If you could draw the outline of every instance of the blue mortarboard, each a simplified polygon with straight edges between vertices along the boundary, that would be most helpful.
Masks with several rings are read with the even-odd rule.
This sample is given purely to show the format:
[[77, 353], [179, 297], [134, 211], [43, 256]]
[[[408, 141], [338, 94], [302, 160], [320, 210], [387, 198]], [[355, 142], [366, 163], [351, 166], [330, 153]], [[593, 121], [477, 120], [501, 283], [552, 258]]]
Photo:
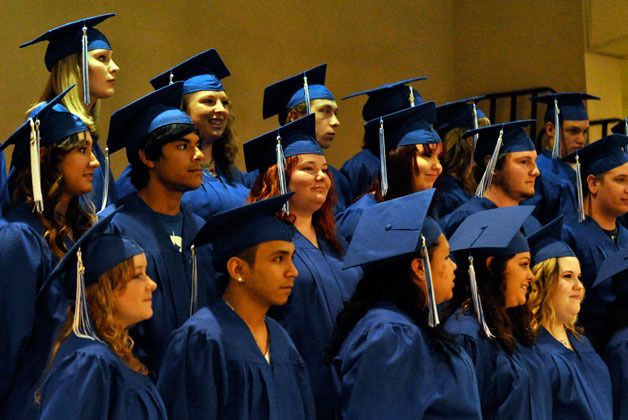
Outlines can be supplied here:
[[323, 151], [316, 141], [315, 132], [315, 116], [312, 114], [268, 132], [243, 144], [243, 148], [246, 167], [249, 172], [259, 169], [260, 173], [277, 162], [277, 152], [278, 136], [279, 136], [284, 158], [304, 154], [312, 154], [323, 155]]
[[544, 226], [532, 234], [528, 236], [528, 241], [532, 257], [532, 267], [548, 259], [564, 257], [576, 256], [574, 252], [566, 243], [561, 240], [562, 226], [563, 216], [561, 215]]
[[[616, 293], [623, 294], [628, 294], [628, 278], [625, 273], [628, 268], [628, 249], [623, 249], [610, 255], [601, 263], [595, 280], [592, 286], [594, 288], [616, 276], [618, 276], [613, 283], [613, 288]], [[623, 273], [623, 277], [618, 275]]]
[[82, 43], [83, 27], [87, 27], [87, 50], [103, 49], [112, 50], [111, 46], [104, 34], [94, 28], [97, 25], [109, 18], [115, 16], [115, 13], [108, 13], [74, 21], [49, 30], [36, 38], [30, 41], [23, 43], [20, 48], [28, 46], [44, 41], [49, 41], [45, 55], [45, 63], [48, 71], [52, 71], [52, 69], [57, 62], [68, 55], [82, 52]]
[[612, 133], [617, 134], [624, 135], [628, 135], [628, 117], [618, 123], [611, 128]]
[[313, 100], [318, 99], [324, 99], [335, 100], [334, 95], [324, 86], [326, 71], [326, 63], [318, 66], [292, 76], [267, 86], [264, 91], [263, 104], [263, 118], [265, 119], [278, 114], [280, 122], [284, 121], [289, 110], [300, 104], [305, 103], [309, 110], [309, 101]]
[[342, 98], [344, 100], [366, 94], [368, 98], [362, 110], [363, 121], [369, 121], [381, 116], [393, 113], [409, 107], [423, 103], [423, 99], [419, 92], [407, 84], [416, 81], [427, 80], [426, 76], [419, 76], [387, 84], [374, 88], [353, 93]]
[[611, 134], [600, 139], [565, 157], [566, 161], [574, 161], [577, 154], [581, 167], [581, 173], [583, 178], [591, 174], [596, 175], [600, 175], [628, 162], [628, 154], [623, 149], [628, 143], [628, 137], [620, 134]]
[[173, 124], [187, 124], [194, 128], [193, 122], [187, 114], [179, 109], [183, 82], [177, 82], [156, 90], [115, 111], [111, 116], [109, 132], [107, 143], [110, 154], [125, 147], [129, 162], [137, 155], [139, 149], [143, 148], [146, 136], [158, 128]]
[[527, 240], [520, 231], [524, 223], [534, 210], [534, 206], [511, 206], [481, 211], [468, 216], [459, 226], [450, 238], [451, 252], [464, 251], [479, 251], [494, 256], [501, 256], [512, 255], [530, 250]]
[[194, 246], [198, 247], [210, 242], [213, 244], [213, 263], [216, 270], [220, 272], [224, 272], [224, 267], [229, 258], [248, 248], [261, 243], [275, 240], [292, 242], [292, 234], [288, 226], [276, 216], [284, 204], [293, 194], [289, 193], [273, 197], [219, 213], [211, 217], [199, 231], [193, 241]]
[[180, 63], [168, 70], [150, 80], [151, 85], [156, 89], [160, 88], [177, 81], [184, 81], [182, 95], [193, 93], [199, 91], [223, 91], [225, 90], [220, 80], [230, 75], [230, 73], [218, 53], [215, 49], [208, 49]]
[[555, 109], [554, 102], [556, 99], [559, 112], [559, 121], [571, 120], [575, 121], [588, 120], [588, 115], [585, 107], [583, 101], [592, 99], [599, 100], [600, 98], [586, 93], [572, 92], [564, 92], [560, 93], [553, 93], [529, 98], [535, 102], [545, 103], [547, 107], [544, 118], [544, 122], [554, 122], [555, 118]]
[[487, 117], [475, 104], [480, 100], [485, 98], [485, 96], [476, 96], [443, 104], [436, 108], [437, 118], [437, 122], [435, 128], [441, 137], [454, 128], [471, 129], [478, 128], [477, 123], [477, 119]]

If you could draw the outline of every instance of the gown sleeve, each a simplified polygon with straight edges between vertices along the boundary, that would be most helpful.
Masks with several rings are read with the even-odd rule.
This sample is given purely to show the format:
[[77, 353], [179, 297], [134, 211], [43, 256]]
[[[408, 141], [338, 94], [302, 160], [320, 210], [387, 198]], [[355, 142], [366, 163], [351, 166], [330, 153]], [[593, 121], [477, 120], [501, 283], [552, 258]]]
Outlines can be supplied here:
[[[613, 404], [613, 419], [622, 419], [628, 417], [628, 340], [612, 340], [606, 350], [606, 362], [609, 369], [612, 384]], [[625, 330], [623, 335], [628, 336], [628, 330]]]

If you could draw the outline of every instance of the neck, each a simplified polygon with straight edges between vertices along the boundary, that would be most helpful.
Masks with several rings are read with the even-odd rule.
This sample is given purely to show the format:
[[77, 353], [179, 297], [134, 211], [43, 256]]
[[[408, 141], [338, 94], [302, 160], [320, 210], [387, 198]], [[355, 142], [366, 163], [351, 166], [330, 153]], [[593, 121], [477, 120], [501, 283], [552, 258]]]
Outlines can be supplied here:
[[564, 323], [556, 320], [550, 324], [544, 326], [553, 337], [559, 341], [565, 346], [570, 347], [569, 342], [567, 331], [564, 325]]
[[91, 101], [90, 104], [86, 105], [85, 107], [86, 111], [88, 114], [92, 112], [92, 111], [95, 106], [97, 99], [95, 98], [91, 98], [90, 96]]
[[[242, 285], [235, 284], [235, 280], [230, 280], [222, 299], [229, 305], [246, 324], [254, 336], [257, 337], [260, 331], [265, 331], [265, 317], [270, 306], [250, 296], [242, 289]], [[264, 352], [265, 348], [261, 351]]]
[[600, 205], [598, 201], [594, 199], [589, 195], [585, 200], [585, 214], [593, 219], [602, 229], [610, 231], [616, 229], [616, 224], [617, 216], [608, 214]]
[[139, 190], [138, 193], [139, 197], [154, 211], [162, 214], [171, 215], [176, 215], [180, 212], [182, 192], [170, 189], [158, 182], [154, 181], [154, 177], [150, 177], [148, 184], [145, 188]]
[[519, 201], [514, 198], [508, 194], [501, 188], [492, 184], [487, 192], [486, 190], [485, 197], [494, 203], [498, 207], [503, 207], [514, 206], [519, 205]]
[[65, 217], [70, 202], [73, 197], [66, 194], [67, 193], [62, 193], [61, 197], [58, 203], [56, 208], [57, 212], [58, 213]]
[[294, 225], [299, 232], [313, 244], [318, 248], [318, 242], [315, 229], [312, 222], [312, 213], [308, 212], [301, 212], [296, 209], [290, 209], [292, 215], [296, 217]]
[[206, 165], [211, 163], [214, 159], [213, 154], [213, 142], [209, 141], [204, 141], [201, 150], [203, 152], [204, 158], [202, 162], [202, 164]]

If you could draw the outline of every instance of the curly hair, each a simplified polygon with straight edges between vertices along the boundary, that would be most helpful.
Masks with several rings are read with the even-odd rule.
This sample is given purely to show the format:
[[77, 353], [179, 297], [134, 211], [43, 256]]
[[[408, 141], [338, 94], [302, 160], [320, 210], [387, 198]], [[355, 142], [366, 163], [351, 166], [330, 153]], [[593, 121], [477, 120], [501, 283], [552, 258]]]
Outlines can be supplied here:
[[[411, 263], [418, 255], [408, 255], [381, 262], [366, 267], [364, 276], [359, 282], [354, 293], [337, 317], [326, 359], [329, 364], [338, 353], [342, 345], [357, 323], [378, 303], [382, 301], [392, 302], [426, 334], [430, 343], [436, 350], [457, 353], [457, 349], [452, 340], [442, 327], [443, 323], [435, 328], [428, 327], [428, 315], [426, 305], [427, 299], [421, 288], [413, 280], [415, 275], [412, 271]], [[428, 249], [428, 253], [431, 258], [436, 248], [443, 242], [441, 238], [437, 243]]]
[[[489, 264], [485, 263], [489, 255], [474, 255], [474, 266], [478, 285], [478, 289], [486, 322], [498, 343], [511, 355], [516, 348], [517, 341], [525, 345], [530, 345], [534, 343], [535, 337], [531, 327], [532, 321], [532, 314], [527, 304], [506, 309], [506, 282], [504, 277], [507, 264], [515, 255], [493, 257]], [[456, 279], [454, 289], [454, 296], [451, 301], [450, 312], [461, 306], [465, 310], [471, 306], [468, 284], [469, 280], [467, 272], [469, 264], [465, 258], [457, 258], [458, 268], [456, 272]]]
[[[134, 343], [128, 332], [127, 328], [116, 318], [118, 312], [113, 298], [114, 292], [123, 294], [128, 282], [132, 279], [135, 268], [132, 257], [117, 265], [99, 277], [98, 281], [87, 288], [86, 293], [86, 298], [90, 320], [97, 336], [106, 343], [113, 352], [130, 368], [134, 371], [144, 375], [148, 375], [148, 370], [134, 355], [132, 351]], [[68, 308], [67, 319], [56, 340], [51, 355], [51, 361], [54, 359], [63, 341], [72, 334], [72, 326], [74, 314], [74, 303]]]
[[[335, 219], [333, 211], [336, 201], [336, 193], [334, 189], [334, 182], [332, 174], [328, 173], [331, 183], [327, 197], [321, 208], [316, 211], [312, 216], [312, 223], [317, 234], [322, 236], [331, 246], [334, 251], [339, 254], [343, 253], [343, 248], [337, 237]], [[271, 197], [276, 196], [280, 194], [278, 173], [276, 163], [268, 168], [265, 172], [260, 172], [250, 193], [247, 200], [250, 203], [262, 200]], [[288, 184], [292, 173], [299, 161], [298, 155], [286, 158], [286, 176]]]
[[[560, 270], [560, 258], [550, 258], [535, 265], [532, 270], [534, 275], [534, 281], [532, 282], [531, 289], [527, 304], [531, 311], [532, 315], [531, 325], [532, 331], [536, 334], [546, 325], [550, 325], [556, 320], [556, 312], [553, 303], [559, 278]], [[575, 337], [580, 337], [583, 332], [583, 328], [576, 326], [577, 318], [577, 317], [565, 324], [565, 329], [573, 333]]]
[[[59, 168], [60, 163], [66, 155], [74, 149], [85, 146], [88, 142], [84, 139], [80, 139], [77, 133], [49, 147], [41, 158], [41, 183], [44, 200], [44, 213], [34, 213], [44, 228], [44, 238], [55, 256], [61, 259], [67, 250], [67, 240], [80, 237], [96, 220], [94, 205], [86, 197], [76, 196], [71, 199], [64, 215], [60, 210], [64, 181]], [[10, 186], [10, 190], [13, 189], [13, 202], [34, 205], [30, 165], [24, 165], [15, 178], [15, 183]]]

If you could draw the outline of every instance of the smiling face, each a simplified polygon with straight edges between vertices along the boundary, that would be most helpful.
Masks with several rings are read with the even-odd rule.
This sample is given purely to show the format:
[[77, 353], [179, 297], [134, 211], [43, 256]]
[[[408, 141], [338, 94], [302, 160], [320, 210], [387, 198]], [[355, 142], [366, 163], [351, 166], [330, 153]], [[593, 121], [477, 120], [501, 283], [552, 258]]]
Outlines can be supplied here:
[[556, 321], [564, 325], [574, 323], [580, 310], [581, 303], [584, 297], [584, 288], [581, 280], [581, 273], [579, 261], [576, 257], [562, 257], [558, 259], [558, 277], [553, 292], [548, 298], [555, 311]]
[[79, 141], [79, 146], [72, 149], [66, 154], [62, 158], [59, 164], [59, 171], [63, 178], [63, 194], [69, 198], [91, 192], [92, 188], [93, 176], [95, 169], [99, 167], [99, 163], [92, 150], [93, 144], [91, 134], [88, 131], [77, 134]]
[[112, 97], [115, 93], [115, 88], [116, 78], [119, 68], [112, 57], [113, 53], [111, 50], [100, 49], [96, 49], [88, 52], [89, 84], [90, 95], [92, 99], [104, 99]]
[[437, 178], [442, 172], [442, 166], [439, 159], [439, 156], [442, 151], [442, 143], [437, 143], [432, 145], [415, 145], [416, 150], [414, 171], [414, 176], [412, 184], [413, 190], [415, 192], [423, 191], [432, 188]]
[[289, 175], [289, 180], [288, 187], [289, 191], [295, 193], [289, 200], [291, 211], [299, 213], [313, 213], [321, 208], [327, 198], [331, 185], [331, 180], [328, 174], [328, 166], [325, 157], [321, 155], [311, 154], [298, 155], [298, 162]]
[[507, 261], [503, 275], [503, 279], [505, 284], [505, 307], [510, 308], [526, 304], [528, 289], [534, 277], [530, 267], [530, 252], [522, 252], [515, 255]]
[[228, 95], [223, 91], [198, 91], [187, 95], [183, 98], [185, 110], [192, 120], [203, 142], [213, 142], [221, 138], [227, 126], [230, 114], [231, 105]]
[[127, 328], [144, 320], [151, 318], [153, 314], [152, 305], [152, 294], [157, 287], [156, 283], [146, 274], [147, 261], [144, 253], [133, 256], [133, 272], [129, 273], [130, 279], [123, 283], [113, 291], [113, 298], [116, 310], [116, 318]]

